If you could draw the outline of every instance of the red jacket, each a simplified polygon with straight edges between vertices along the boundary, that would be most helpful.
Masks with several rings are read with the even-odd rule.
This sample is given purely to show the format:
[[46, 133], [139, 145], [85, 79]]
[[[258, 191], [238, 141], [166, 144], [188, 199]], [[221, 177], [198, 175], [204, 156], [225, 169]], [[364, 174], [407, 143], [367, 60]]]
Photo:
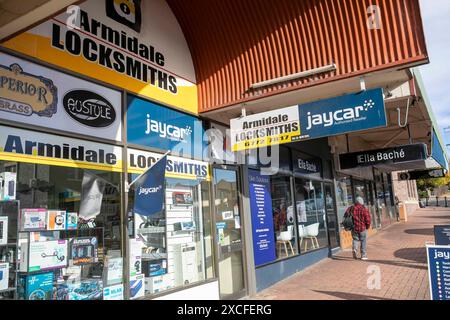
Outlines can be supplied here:
[[359, 233], [365, 231], [365, 230], [370, 228], [371, 222], [371, 218], [368, 209], [362, 205], [358, 204], [356, 204], [353, 206], [348, 208], [346, 212], [347, 213], [352, 209], [350, 208], [354, 207], [353, 213], [354, 227], [353, 231]]

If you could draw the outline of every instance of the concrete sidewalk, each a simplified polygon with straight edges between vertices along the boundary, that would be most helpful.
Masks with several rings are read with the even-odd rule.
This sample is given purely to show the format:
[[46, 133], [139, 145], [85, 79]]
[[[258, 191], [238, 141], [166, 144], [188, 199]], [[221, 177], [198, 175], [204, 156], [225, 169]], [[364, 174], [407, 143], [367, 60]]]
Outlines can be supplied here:
[[[420, 209], [408, 217], [408, 222], [394, 224], [368, 239], [368, 261], [356, 260], [352, 259], [350, 250], [342, 251], [331, 259], [327, 259], [284, 280], [252, 297], [252, 299], [265, 299], [269, 300], [282, 299], [314, 299], [327, 300], [331, 299], [358, 300], [383, 300], [388, 299], [411, 300], [429, 300], [429, 292], [425, 242], [434, 241], [433, 230], [433, 224], [450, 224], [450, 208], [427, 208]], [[376, 285], [375, 275], [378, 269], [381, 276], [379, 283], [379, 288], [368, 289], [368, 282]]]

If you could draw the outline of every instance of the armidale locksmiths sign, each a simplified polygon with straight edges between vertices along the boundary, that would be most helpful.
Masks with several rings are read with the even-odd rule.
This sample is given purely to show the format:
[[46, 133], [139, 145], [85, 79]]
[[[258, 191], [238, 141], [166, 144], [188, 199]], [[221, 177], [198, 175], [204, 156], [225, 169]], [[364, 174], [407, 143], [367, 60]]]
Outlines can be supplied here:
[[231, 120], [232, 151], [238, 151], [304, 140], [330, 136], [373, 128], [386, 126], [386, 119], [384, 101], [382, 89], [378, 88], [357, 93], [290, 107]]
[[231, 135], [232, 151], [237, 151], [287, 143], [293, 141], [293, 137], [300, 135], [300, 125], [297, 105], [290, 107], [268, 112], [248, 116], [231, 120]]
[[389, 148], [364, 151], [342, 154], [339, 155], [340, 165], [340, 169], [349, 169], [359, 167], [370, 166], [380, 164], [392, 164], [411, 161], [424, 160], [427, 158], [427, 149], [426, 145], [422, 143], [406, 145]]
[[[204, 180], [209, 181], [211, 177], [210, 172], [209, 163], [197, 160], [189, 159], [173, 156], [168, 156], [166, 167], [166, 177], [193, 180]], [[160, 159], [163, 155], [157, 153], [139, 150], [128, 148], [128, 173], [142, 174], [148, 167], [150, 167]]]
[[67, 11], [1, 44], [8, 48], [50, 63], [82, 74], [177, 107], [193, 113], [197, 113], [197, 91], [194, 68], [188, 46], [176, 19], [169, 7], [163, 0], [142, 1], [124, 0], [89, 0], [79, 5], [80, 10], [70, 6]]
[[122, 115], [121, 108], [121, 93], [117, 91], [35, 64], [0, 52], [0, 118], [32, 125], [102, 138], [110, 140], [121, 141], [121, 119]]
[[122, 172], [122, 148], [115, 146], [85, 141], [20, 129], [13, 128], [4, 126], [0, 126], [0, 160], [9, 161], [70, 167], [109, 171]]

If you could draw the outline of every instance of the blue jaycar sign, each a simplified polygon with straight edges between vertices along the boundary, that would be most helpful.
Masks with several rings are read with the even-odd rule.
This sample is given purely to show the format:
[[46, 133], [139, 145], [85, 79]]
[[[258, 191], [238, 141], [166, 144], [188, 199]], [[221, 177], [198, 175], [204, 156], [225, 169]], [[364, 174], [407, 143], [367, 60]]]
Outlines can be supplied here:
[[182, 156], [189, 157], [194, 156], [200, 158], [205, 144], [203, 140], [204, 130], [202, 122], [195, 117], [162, 106], [139, 98], [134, 96], [128, 95], [127, 125], [127, 139], [128, 143], [156, 148], [164, 151], [171, 150], [173, 154], [178, 154]]
[[376, 89], [364, 91], [359, 93], [346, 95], [305, 104], [299, 105], [300, 135], [292, 138], [292, 141], [317, 138], [357, 131], [378, 127], [386, 126], [386, 119], [384, 101], [382, 89]]
[[430, 296], [431, 300], [450, 300], [450, 246], [429, 245], [428, 244], [426, 248], [427, 252], [428, 270], [430, 291]]

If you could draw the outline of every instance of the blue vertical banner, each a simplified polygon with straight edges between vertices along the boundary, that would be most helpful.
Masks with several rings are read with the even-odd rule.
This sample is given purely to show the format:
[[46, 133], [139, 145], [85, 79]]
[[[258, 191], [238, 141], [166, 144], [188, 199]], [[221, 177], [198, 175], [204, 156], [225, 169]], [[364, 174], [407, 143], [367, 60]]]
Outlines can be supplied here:
[[265, 175], [261, 175], [259, 171], [255, 170], [249, 170], [248, 179], [249, 177], [249, 191], [251, 211], [254, 256], [255, 266], [257, 266], [276, 260], [276, 255], [275, 242], [273, 221], [272, 202], [270, 191], [270, 176]]
[[139, 177], [135, 184], [134, 213], [136, 213], [145, 216], [150, 216], [158, 213], [162, 211], [164, 207], [165, 176], [167, 160], [167, 155], [166, 155]]
[[450, 246], [427, 245], [427, 256], [429, 277], [430, 295], [431, 300], [450, 300]]

